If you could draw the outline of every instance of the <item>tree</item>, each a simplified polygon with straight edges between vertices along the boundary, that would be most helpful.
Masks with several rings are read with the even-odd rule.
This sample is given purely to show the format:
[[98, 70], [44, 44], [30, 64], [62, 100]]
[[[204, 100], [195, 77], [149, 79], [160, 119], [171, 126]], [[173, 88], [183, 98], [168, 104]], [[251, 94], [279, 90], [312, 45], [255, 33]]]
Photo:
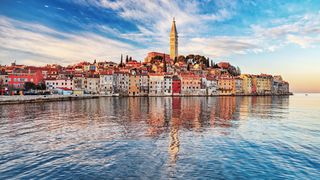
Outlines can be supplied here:
[[24, 85], [24, 90], [26, 91], [35, 90], [36, 89], [36, 85], [32, 82], [25, 82]]
[[210, 66], [210, 62], [208, 57], [206, 60], [206, 64], [205, 62], [207, 68], [211, 67]]
[[162, 61], [163, 59], [163, 57], [158, 55], [154, 57], [154, 60], [157, 60]]
[[241, 71], [239, 67], [237, 65], [237, 71], [236, 69], [237, 75], [241, 75]]
[[[178, 59], [176, 56], [174, 59], [174, 64], [176, 64]], [[180, 55], [179, 57], [181, 57]], [[184, 56], [183, 55], [183, 57], [184, 57]]]
[[[186, 57], [182, 55], [178, 56], [178, 59], [176, 56], [175, 59], [176, 62], [175, 63], [178, 61], [179, 62], [186, 62]], [[176, 60], [177, 59], [177, 61]]]
[[132, 57], [130, 55], [129, 62], [133, 61], [132, 60]]
[[164, 72], [167, 72], [167, 64], [165, 58], [165, 54], [163, 54], [164, 65], [163, 68], [164, 68]]
[[42, 83], [39, 83], [36, 87], [37, 90], [46, 90], [46, 86], [44, 82], [40, 82]]
[[121, 58], [120, 62], [119, 67], [123, 67], [123, 55], [121, 53]]
[[127, 54], [126, 57], [126, 63], [128, 63], [129, 59]]

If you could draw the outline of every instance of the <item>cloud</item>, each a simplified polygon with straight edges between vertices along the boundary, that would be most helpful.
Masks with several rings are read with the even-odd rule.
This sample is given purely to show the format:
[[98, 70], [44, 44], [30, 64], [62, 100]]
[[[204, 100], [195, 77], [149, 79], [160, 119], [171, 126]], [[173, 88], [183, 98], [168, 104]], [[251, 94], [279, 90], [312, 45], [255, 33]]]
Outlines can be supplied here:
[[54, 62], [58, 63], [62, 62], [64, 64], [73, 63], [82, 60], [86, 60], [99, 59], [104, 60], [109, 59], [113, 59], [117, 60], [121, 53], [142, 54], [141, 50], [126, 43], [118, 41], [91, 33], [87, 32], [77, 34], [77, 35], [60, 32], [38, 24], [27, 23], [0, 16], [0, 41], [2, 42], [0, 45], [0, 51], [2, 55], [2, 59], [8, 62], [15, 58], [19, 62], [31, 62], [35, 63], [40, 62]]

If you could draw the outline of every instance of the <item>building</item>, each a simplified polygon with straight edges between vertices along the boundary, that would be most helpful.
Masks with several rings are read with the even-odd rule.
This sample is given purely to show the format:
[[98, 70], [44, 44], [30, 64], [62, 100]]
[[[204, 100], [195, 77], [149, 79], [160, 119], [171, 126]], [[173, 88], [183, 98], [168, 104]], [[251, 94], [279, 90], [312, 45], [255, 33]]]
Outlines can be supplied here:
[[173, 60], [178, 57], [178, 35], [175, 22], [175, 18], [173, 18], [171, 29], [170, 36], [170, 58]]
[[172, 77], [172, 94], [173, 96], [180, 95], [181, 93], [181, 78], [180, 80], [179, 76], [175, 75]]
[[7, 76], [8, 82], [8, 86], [10, 86], [14, 88], [15, 89], [23, 89], [26, 82], [31, 82], [37, 85], [41, 82], [43, 81], [43, 75], [40, 70], [32, 71], [29, 69], [25, 69], [15, 68], [17, 69], [13, 69], [11, 74], [8, 74], [8, 78]]
[[142, 72], [139, 74], [139, 78], [140, 94], [142, 96], [148, 96], [149, 92], [149, 78], [147, 73]]
[[241, 77], [243, 81], [242, 82], [242, 86], [243, 94], [248, 95], [252, 93], [252, 76], [248, 74], [241, 74], [240, 77]]
[[232, 95], [233, 93], [233, 83], [234, 79], [232, 77], [228, 76], [222, 76], [218, 77], [218, 94], [221, 95]]
[[164, 95], [172, 95], [172, 75], [168, 74], [165, 74], [164, 77]]
[[73, 88], [73, 83], [72, 79], [46, 79], [45, 81], [46, 87], [46, 89], [51, 91], [58, 88], [64, 88], [72, 90]]
[[265, 74], [261, 74], [256, 76], [256, 85], [257, 89], [256, 90], [258, 94], [262, 95], [266, 95], [271, 94], [273, 81], [273, 77], [274, 76]]
[[191, 74], [187, 73], [189, 74], [181, 74], [181, 94], [184, 95], [200, 95], [201, 89], [201, 80], [200, 76], [194, 75], [195, 74]]
[[235, 77], [233, 81], [233, 95], [241, 95], [243, 94], [243, 90], [242, 86], [243, 82], [243, 79], [239, 77]]
[[140, 77], [138, 73], [136, 72], [138, 71], [131, 71], [130, 75], [129, 76], [129, 84], [128, 95], [131, 96], [138, 96], [140, 95], [140, 91], [139, 89], [140, 85], [139, 80], [140, 82]]
[[164, 95], [164, 91], [162, 90], [164, 90], [163, 86], [164, 88], [164, 77], [162, 73], [150, 73], [149, 76], [149, 96], [162, 96]]
[[111, 95], [113, 91], [113, 71], [109, 70], [111, 71], [105, 71], [100, 73], [100, 94]]
[[170, 55], [158, 52], [149, 52], [147, 55], [146, 59], [145, 57], [145, 62], [151, 62], [151, 60], [158, 56], [162, 57], [166, 57], [165, 58], [166, 61], [170, 61]]
[[218, 95], [218, 90], [217, 92], [218, 87], [218, 83], [217, 79], [213, 76], [207, 76], [204, 81], [205, 82], [204, 84], [206, 91], [206, 95], [212, 96], [213, 95]]
[[63, 87], [58, 87], [60, 88], [57, 88], [53, 90], [54, 94], [65, 95], [72, 95], [73, 93], [72, 89], [67, 88]]
[[99, 75], [90, 75], [86, 77], [85, 84], [86, 82], [85, 86], [86, 88], [85, 87], [85, 92], [91, 94], [98, 94], [100, 89], [100, 79]]

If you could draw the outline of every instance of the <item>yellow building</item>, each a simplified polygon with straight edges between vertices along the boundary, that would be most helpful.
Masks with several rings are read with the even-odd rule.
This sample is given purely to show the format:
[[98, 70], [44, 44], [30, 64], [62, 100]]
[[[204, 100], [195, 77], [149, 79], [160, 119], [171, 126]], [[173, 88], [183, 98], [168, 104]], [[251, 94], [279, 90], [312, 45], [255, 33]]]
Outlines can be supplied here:
[[256, 89], [258, 94], [267, 95], [267, 94], [271, 94], [272, 88], [273, 77], [274, 76], [265, 74], [261, 74], [256, 76]]
[[243, 93], [247, 95], [252, 93], [252, 76], [249, 74], [241, 74], [241, 76], [240, 76], [243, 80], [242, 85]]
[[178, 55], [178, 35], [175, 23], [175, 19], [173, 17], [173, 19], [170, 35], [170, 58], [174, 60]]

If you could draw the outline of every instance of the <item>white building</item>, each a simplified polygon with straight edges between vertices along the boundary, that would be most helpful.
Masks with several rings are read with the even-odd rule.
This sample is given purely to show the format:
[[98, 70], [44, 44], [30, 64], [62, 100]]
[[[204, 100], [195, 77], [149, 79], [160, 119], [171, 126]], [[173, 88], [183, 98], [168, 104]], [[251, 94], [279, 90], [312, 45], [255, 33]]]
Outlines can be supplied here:
[[210, 96], [213, 95], [218, 95], [218, 82], [216, 78], [208, 76], [208, 77], [205, 78], [205, 84], [206, 92], [207, 92], [206, 94]]
[[113, 91], [113, 72], [111, 71], [106, 72], [100, 73], [100, 94], [102, 94], [111, 95]]
[[92, 94], [97, 94], [99, 93], [100, 85], [100, 80], [99, 76], [89, 76], [91, 77], [87, 77], [85, 82], [86, 84], [85, 92]]
[[151, 73], [149, 75], [149, 96], [160, 96], [164, 95], [164, 91], [162, 90], [164, 90], [163, 86], [164, 88], [164, 78], [163, 74]]
[[236, 77], [235, 80], [235, 94], [238, 95], [242, 95], [244, 93], [243, 89], [242, 85], [243, 87], [243, 79], [239, 77]]
[[164, 78], [164, 87], [163, 85], [164, 89], [164, 95], [172, 95], [172, 75], [165, 75]]
[[72, 79], [47, 79], [45, 80], [46, 88], [49, 90], [53, 90], [57, 88], [63, 88], [72, 89], [70, 90], [74, 89], [73, 83]]
[[143, 96], [147, 96], [149, 93], [149, 78], [147, 73], [142, 73], [141, 72], [139, 81], [140, 89], [140, 94]]

